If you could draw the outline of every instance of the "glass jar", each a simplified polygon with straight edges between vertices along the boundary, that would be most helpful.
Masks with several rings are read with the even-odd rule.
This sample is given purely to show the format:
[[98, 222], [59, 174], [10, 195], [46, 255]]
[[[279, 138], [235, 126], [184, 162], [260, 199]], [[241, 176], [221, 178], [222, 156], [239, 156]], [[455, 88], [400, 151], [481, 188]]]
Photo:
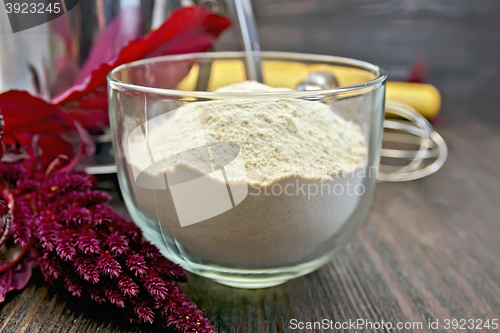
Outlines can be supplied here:
[[[218, 52], [169, 56], [142, 60], [116, 68], [108, 75], [110, 119], [120, 187], [130, 214], [147, 239], [158, 247], [163, 255], [190, 271], [230, 286], [249, 288], [269, 287], [313, 271], [331, 259], [334, 254], [345, 246], [365, 219], [375, 187], [380, 154], [384, 114], [385, 72], [377, 66], [361, 61], [338, 57], [275, 52]], [[320, 90], [295, 90], [311, 73], [332, 73], [338, 86]], [[244, 83], [244, 87], [218, 88], [246, 81], [249, 60], [261, 67], [264, 84], [278, 89], [265, 88], [257, 83]]]

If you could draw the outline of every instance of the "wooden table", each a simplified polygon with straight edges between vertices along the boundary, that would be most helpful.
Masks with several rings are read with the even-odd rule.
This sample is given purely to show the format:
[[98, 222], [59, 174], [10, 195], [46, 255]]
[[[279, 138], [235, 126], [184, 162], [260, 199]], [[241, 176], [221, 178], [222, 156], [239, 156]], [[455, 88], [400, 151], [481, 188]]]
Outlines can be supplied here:
[[[428, 331], [426, 322], [439, 320], [442, 333], [445, 319], [500, 319], [500, 65], [500, 21], [497, 16], [467, 17], [446, 20], [430, 18], [424, 15], [405, 22], [398, 18], [353, 19], [345, 18], [331, 19], [327, 17], [305, 18], [298, 25], [293, 18], [273, 19], [262, 17], [259, 22], [262, 29], [275, 29], [273, 33], [262, 35], [264, 48], [317, 53], [338, 53], [336, 45], [343, 45], [342, 55], [366, 59], [381, 64], [390, 72], [397, 73], [422, 56], [428, 60], [430, 82], [438, 86], [443, 96], [443, 119], [434, 125], [448, 144], [450, 153], [446, 166], [435, 175], [414, 182], [378, 184], [367, 221], [347, 248], [321, 269], [278, 287], [256, 291], [234, 289], [191, 275], [187, 291], [206, 312], [220, 332], [290, 332], [290, 319], [305, 322], [326, 319], [341, 322], [362, 319], [372, 322], [424, 322], [423, 329], [408, 329], [399, 331]], [[112, 310], [71, 296], [56, 287], [46, 286], [40, 274], [36, 272], [26, 290], [9, 293], [6, 300], [0, 307], [0, 332], [149, 332], [147, 327], [128, 327], [115, 318]], [[331, 34], [344, 23], [345, 34], [364, 36], [366, 44], [349, 43], [347, 38]], [[295, 38], [284, 33], [278, 38], [279, 31], [295, 30]], [[330, 46], [321, 43], [321, 38], [332, 41]], [[377, 38], [378, 49], [370, 37]], [[339, 39], [345, 44], [334, 44]]]

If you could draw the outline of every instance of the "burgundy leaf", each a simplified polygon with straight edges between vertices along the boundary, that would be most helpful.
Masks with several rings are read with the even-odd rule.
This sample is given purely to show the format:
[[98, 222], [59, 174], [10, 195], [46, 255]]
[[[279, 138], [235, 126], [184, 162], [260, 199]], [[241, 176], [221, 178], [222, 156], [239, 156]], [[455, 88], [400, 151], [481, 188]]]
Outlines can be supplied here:
[[31, 277], [32, 269], [32, 264], [31, 260], [26, 260], [20, 262], [15, 266], [8, 270], [4, 272], [0, 275], [0, 303], [4, 301], [6, 293], [12, 290], [20, 290], [24, 288], [27, 284]]
[[[70, 170], [85, 156], [94, 154], [94, 144], [89, 134], [76, 122], [57, 106], [49, 103], [26, 92], [22, 91], [11, 90], [0, 95], [0, 108], [5, 121], [4, 132], [4, 138], [6, 150], [24, 156], [24, 165], [29, 169], [39, 167], [43, 173], [51, 162], [60, 156], [65, 155], [73, 160], [61, 170]], [[73, 149], [73, 142], [69, 142], [66, 137], [73, 132], [78, 149]], [[37, 161], [41, 165], [36, 165]]]
[[[172, 11], [171, 15], [160, 27], [141, 38], [132, 41], [112, 55], [116, 48], [108, 48], [105, 56], [98, 56], [99, 52], [86, 63], [82, 72], [78, 77], [74, 85], [54, 98], [53, 103], [63, 106], [73, 118], [80, 121], [84, 127], [90, 130], [97, 130], [108, 124], [107, 111], [106, 76], [113, 68], [126, 63], [149, 57], [163, 55], [205, 51], [210, 47], [221, 32], [230, 25], [230, 21], [226, 18], [213, 14], [203, 6], [192, 6]], [[103, 35], [103, 42], [96, 45], [96, 50], [103, 48], [106, 40], [113, 34], [107, 31]], [[111, 31], [114, 30], [121, 22], [107, 28]], [[179, 81], [183, 77], [172, 77], [172, 81]], [[125, 38], [116, 43], [123, 42]]]
[[416, 62], [412, 67], [410, 71], [410, 73], [406, 81], [409, 82], [420, 83], [424, 83], [426, 80], [426, 65], [425, 60], [421, 59]]
[[132, 40], [140, 37], [142, 24], [141, 13], [139, 9], [135, 7], [131, 7], [120, 10], [118, 14], [101, 34], [96, 44], [93, 46], [87, 59], [75, 81], [76, 84], [83, 82], [92, 72], [102, 64], [112, 61], [113, 59], [126, 44]]

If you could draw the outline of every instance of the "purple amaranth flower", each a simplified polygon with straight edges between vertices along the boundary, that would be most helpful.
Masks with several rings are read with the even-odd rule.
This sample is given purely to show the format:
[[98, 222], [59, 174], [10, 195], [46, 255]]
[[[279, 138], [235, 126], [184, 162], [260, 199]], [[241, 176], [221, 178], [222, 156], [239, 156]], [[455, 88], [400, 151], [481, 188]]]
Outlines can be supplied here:
[[[41, 176], [30, 176], [14, 165], [0, 164], [0, 175], [2, 194], [7, 194], [13, 204], [11, 230], [11, 243], [21, 246], [27, 253], [22, 260], [0, 277], [0, 284], [6, 282], [0, 297], [7, 291], [24, 287], [31, 273], [31, 261], [35, 258], [46, 280], [54, 284], [59, 283], [75, 296], [90, 298], [98, 303], [110, 303], [121, 309], [132, 323], [150, 323], [160, 327], [172, 326], [182, 332], [215, 332], [209, 322], [175, 283], [188, 281], [182, 268], [163, 257], [157, 248], [143, 239], [139, 228], [116, 213], [107, 204], [110, 199], [109, 193], [94, 190], [96, 183], [94, 179], [82, 172], [72, 172]], [[8, 208], [2, 206], [2, 213], [10, 213]], [[31, 243], [31, 250], [26, 250]]]
[[[39, 182], [22, 181], [16, 202], [21, 202], [20, 212], [25, 207], [25, 215], [30, 217], [38, 263], [46, 279], [52, 283], [60, 283], [75, 296], [87, 297], [99, 303], [110, 303], [121, 309], [132, 323], [151, 323], [160, 327], [171, 326], [183, 332], [215, 332], [209, 322], [175, 283], [188, 281], [184, 271], [177, 265], [164, 258], [154, 246], [143, 239], [139, 228], [132, 223], [122, 218], [107, 205], [111, 197], [106, 193], [94, 190], [95, 183], [90, 176], [79, 172], [72, 172], [52, 175]], [[28, 207], [33, 207], [33, 202], [36, 202], [35, 212]]]

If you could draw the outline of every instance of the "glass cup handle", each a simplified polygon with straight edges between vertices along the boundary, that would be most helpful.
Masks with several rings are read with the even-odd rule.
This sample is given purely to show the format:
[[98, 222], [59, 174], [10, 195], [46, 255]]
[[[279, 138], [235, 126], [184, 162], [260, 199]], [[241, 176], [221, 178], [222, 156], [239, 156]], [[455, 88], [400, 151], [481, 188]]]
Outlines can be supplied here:
[[[437, 133], [429, 122], [420, 114], [408, 105], [392, 101], [387, 101], [385, 110], [386, 114], [390, 114], [399, 117], [394, 119], [385, 119], [384, 124], [384, 133], [383, 142], [389, 142], [406, 145], [418, 146], [418, 150], [412, 149], [396, 149], [382, 148], [381, 153], [381, 168], [388, 171], [379, 171], [377, 179], [380, 181], [393, 182], [409, 181], [425, 177], [438, 171], [446, 161], [448, 153], [447, 146], [442, 137]], [[388, 161], [392, 159], [403, 160], [409, 160], [409, 163], [403, 166], [399, 165], [383, 164], [382, 161]]]

